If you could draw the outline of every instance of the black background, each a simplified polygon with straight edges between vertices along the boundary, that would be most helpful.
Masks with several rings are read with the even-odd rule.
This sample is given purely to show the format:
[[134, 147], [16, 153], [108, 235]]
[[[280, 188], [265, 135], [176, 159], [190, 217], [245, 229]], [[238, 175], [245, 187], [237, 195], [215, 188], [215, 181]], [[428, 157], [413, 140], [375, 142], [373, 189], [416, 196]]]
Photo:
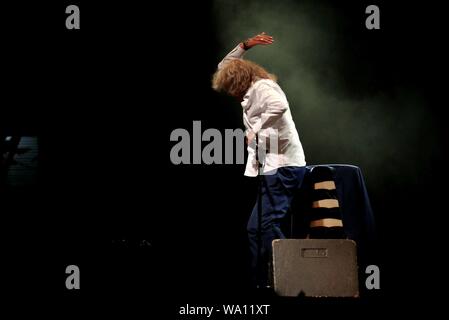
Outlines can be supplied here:
[[[234, 128], [242, 125], [230, 109], [239, 104], [210, 90], [210, 78], [223, 53], [218, 50], [217, 28], [210, 4], [199, 2], [163, 2], [142, 4], [136, 2], [76, 1], [81, 10], [81, 30], [66, 30], [65, 25], [65, 8], [69, 3], [2, 3], [3, 97], [1, 127], [40, 136], [42, 157], [39, 186], [2, 198], [8, 253], [6, 278], [14, 290], [12, 297], [47, 297], [48, 301], [62, 297], [65, 306], [104, 306], [109, 311], [118, 306], [111, 302], [133, 301], [150, 314], [163, 309], [168, 317], [175, 316], [179, 306], [188, 303], [250, 303], [247, 280], [246, 222], [255, 198], [256, 182], [243, 176], [243, 165], [175, 166], [169, 160], [171, 131], [176, 128], [191, 129], [192, 121], [200, 120], [211, 128]], [[422, 167], [419, 159], [408, 159], [417, 166], [413, 184], [404, 184], [410, 177], [386, 176], [382, 185], [367, 185], [378, 225], [381, 278], [381, 290], [370, 295], [353, 309], [354, 304], [325, 303], [319, 314], [328, 310], [375, 310], [389, 303], [399, 308], [398, 297], [417, 300], [417, 307], [429, 298], [426, 290], [429, 283], [442, 284], [443, 270], [437, 245], [442, 234], [440, 220], [445, 214], [441, 202], [443, 198], [448, 135], [442, 98], [445, 92], [443, 13], [437, 2], [421, 4], [375, 2], [381, 9], [381, 31], [369, 33], [364, 26], [364, 8], [371, 3], [346, 2], [334, 5], [345, 22], [342, 40], [348, 43], [344, 64], [351, 64], [347, 85], [354, 90], [387, 91], [397, 83], [416, 89], [425, 98], [427, 111], [437, 125], [434, 132], [422, 132], [420, 139], [432, 141], [438, 150], [423, 150], [433, 166]], [[65, 290], [65, 266], [76, 263], [81, 269], [81, 290], [77, 292]], [[368, 80], [358, 81], [357, 65], [369, 63], [375, 71]], [[281, 310], [298, 311], [293, 306]], [[142, 239], [151, 245], [141, 246]], [[313, 153], [307, 160], [313, 164]], [[99, 304], [106, 297], [107, 304]]]

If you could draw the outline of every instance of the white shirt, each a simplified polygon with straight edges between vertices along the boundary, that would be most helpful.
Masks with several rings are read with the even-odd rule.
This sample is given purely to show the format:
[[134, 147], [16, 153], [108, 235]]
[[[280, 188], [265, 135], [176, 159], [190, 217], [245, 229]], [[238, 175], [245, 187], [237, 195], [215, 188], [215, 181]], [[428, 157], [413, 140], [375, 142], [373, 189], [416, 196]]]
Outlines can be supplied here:
[[[268, 79], [261, 79], [254, 82], [245, 94], [241, 104], [243, 108], [243, 121], [246, 128], [259, 135], [259, 142], [262, 139], [277, 139], [277, 150], [269, 149], [265, 156], [259, 156], [262, 160], [263, 165], [262, 172], [266, 173], [278, 168], [288, 166], [306, 166], [304, 151], [291, 115], [288, 101], [284, 93], [278, 84], [272, 80]], [[251, 143], [248, 147], [248, 156], [245, 173], [246, 176], [258, 176], [258, 168], [256, 157], [255, 143]], [[241, 59], [246, 51], [238, 45], [218, 64], [218, 69], [223, 68], [225, 64], [234, 59]]]

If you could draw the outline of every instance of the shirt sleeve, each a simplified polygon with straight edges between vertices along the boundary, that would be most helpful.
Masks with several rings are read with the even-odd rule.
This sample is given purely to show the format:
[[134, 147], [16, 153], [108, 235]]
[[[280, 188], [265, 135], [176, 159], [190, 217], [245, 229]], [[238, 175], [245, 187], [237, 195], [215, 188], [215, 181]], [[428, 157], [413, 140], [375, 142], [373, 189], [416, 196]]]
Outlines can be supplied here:
[[218, 65], [218, 70], [222, 69], [226, 64], [233, 60], [238, 59], [242, 59], [244, 55], [246, 52], [247, 51], [240, 47], [240, 44], [239, 44], [230, 52], [228, 53]]
[[260, 119], [253, 125], [252, 130], [254, 133], [258, 133], [259, 130], [267, 128], [273, 125], [277, 120], [281, 118], [288, 108], [287, 103], [280, 93], [266, 83], [258, 88], [258, 104], [260, 104], [263, 111], [262, 111]]

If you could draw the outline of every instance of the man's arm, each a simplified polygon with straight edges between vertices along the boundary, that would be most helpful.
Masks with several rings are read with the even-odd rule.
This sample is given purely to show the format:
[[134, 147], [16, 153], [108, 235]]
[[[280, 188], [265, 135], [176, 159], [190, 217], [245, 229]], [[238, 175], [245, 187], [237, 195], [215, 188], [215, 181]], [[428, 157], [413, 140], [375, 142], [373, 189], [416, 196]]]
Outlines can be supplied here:
[[218, 65], [218, 69], [221, 70], [226, 64], [235, 59], [242, 59], [244, 55], [246, 52], [246, 51], [239, 43], [239, 45], [235, 47], [232, 51], [228, 53]]
[[257, 35], [246, 40], [238, 44], [232, 51], [227, 54], [224, 58], [218, 65], [219, 70], [223, 68], [226, 64], [235, 59], [242, 59], [247, 50], [257, 45], [266, 45], [274, 43], [273, 37], [266, 34], [263, 31], [261, 34]]

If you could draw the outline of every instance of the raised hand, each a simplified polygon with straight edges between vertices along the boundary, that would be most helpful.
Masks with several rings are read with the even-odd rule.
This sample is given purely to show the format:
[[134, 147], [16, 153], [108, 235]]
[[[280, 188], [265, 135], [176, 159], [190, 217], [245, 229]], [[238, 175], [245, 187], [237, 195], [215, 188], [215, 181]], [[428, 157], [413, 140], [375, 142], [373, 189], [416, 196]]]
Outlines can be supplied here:
[[273, 43], [274, 41], [273, 37], [269, 35], [268, 35], [264, 32], [261, 33], [248, 39], [242, 43], [242, 47], [248, 49], [254, 47], [252, 46], [261, 45], [269, 45]]

